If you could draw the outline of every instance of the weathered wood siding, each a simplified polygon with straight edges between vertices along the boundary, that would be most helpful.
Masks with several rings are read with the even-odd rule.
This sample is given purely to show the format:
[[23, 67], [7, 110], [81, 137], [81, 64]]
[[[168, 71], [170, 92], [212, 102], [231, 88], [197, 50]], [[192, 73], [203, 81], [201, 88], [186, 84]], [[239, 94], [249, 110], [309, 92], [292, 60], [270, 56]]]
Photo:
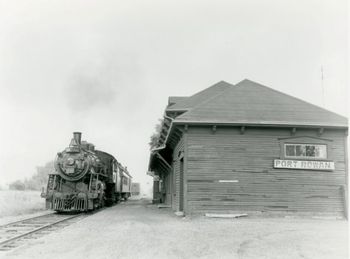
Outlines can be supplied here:
[[183, 157], [184, 147], [184, 138], [182, 137], [176, 146], [173, 153], [173, 162], [172, 166], [173, 170], [173, 176], [172, 174], [173, 180], [173, 189], [172, 206], [173, 210], [177, 211], [179, 210], [180, 200], [180, 160], [182, 155]]
[[[335, 161], [335, 171], [322, 171], [279, 169], [273, 169], [273, 160], [280, 158], [280, 143], [279, 138], [291, 137], [291, 129], [247, 128], [242, 135], [240, 129], [231, 127], [223, 128], [218, 127], [214, 134], [209, 127], [189, 127], [187, 139], [187, 183], [188, 213], [212, 211], [276, 211], [299, 212], [327, 212], [341, 215], [344, 211], [344, 204], [342, 190], [346, 182], [345, 131], [325, 130], [321, 138], [332, 140], [328, 150], [328, 159]], [[317, 130], [299, 130], [295, 132], [295, 137], [299, 136], [318, 137]], [[237, 180], [238, 182], [223, 183], [219, 180]]]

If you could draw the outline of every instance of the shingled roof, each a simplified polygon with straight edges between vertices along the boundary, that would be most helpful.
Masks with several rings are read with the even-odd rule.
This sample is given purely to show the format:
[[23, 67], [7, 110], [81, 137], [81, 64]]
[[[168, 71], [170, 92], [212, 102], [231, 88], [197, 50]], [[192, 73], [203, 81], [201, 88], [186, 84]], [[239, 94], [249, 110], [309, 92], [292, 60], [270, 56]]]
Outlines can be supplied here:
[[180, 99], [174, 104], [168, 107], [165, 111], [187, 111], [175, 118], [174, 123], [203, 123], [232, 124], [257, 125], [268, 125], [272, 126], [277, 125], [309, 126], [324, 127], [347, 127], [348, 123], [346, 118], [335, 113], [280, 92], [246, 79], [234, 85], [222, 81], [190, 97]]

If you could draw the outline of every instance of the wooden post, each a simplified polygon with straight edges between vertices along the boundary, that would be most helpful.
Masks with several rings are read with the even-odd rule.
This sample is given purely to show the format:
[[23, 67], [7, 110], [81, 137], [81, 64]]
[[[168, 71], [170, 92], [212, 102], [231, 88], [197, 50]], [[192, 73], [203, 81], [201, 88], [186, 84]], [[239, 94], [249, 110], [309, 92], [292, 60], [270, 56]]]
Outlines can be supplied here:
[[348, 218], [348, 198], [347, 185], [342, 185], [341, 188], [344, 204], [344, 215], [347, 220]]
[[183, 199], [184, 197], [184, 211], [185, 215], [189, 213], [188, 202], [188, 187], [187, 183], [188, 175], [188, 133], [185, 133], [184, 136], [184, 171], [183, 175], [184, 187], [183, 189], [184, 193]]
[[155, 181], [154, 179], [153, 184], [153, 199], [152, 203], [154, 204], [159, 203], [160, 199], [159, 194], [159, 181]]
[[188, 127], [187, 123], [184, 127], [184, 131], [187, 132], [188, 131]]
[[293, 137], [296, 133], [297, 129], [294, 127], [293, 129], [292, 127], [291, 134]]
[[348, 148], [347, 143], [348, 131], [346, 130], [344, 135], [344, 148], [345, 152], [344, 156], [345, 168], [345, 185], [343, 185], [344, 204], [344, 215], [347, 220], [348, 218]]
[[240, 130], [240, 134], [243, 135], [245, 132], [245, 126], [241, 126]]
[[324, 132], [324, 128], [320, 128], [318, 131], [318, 136], [321, 136]]

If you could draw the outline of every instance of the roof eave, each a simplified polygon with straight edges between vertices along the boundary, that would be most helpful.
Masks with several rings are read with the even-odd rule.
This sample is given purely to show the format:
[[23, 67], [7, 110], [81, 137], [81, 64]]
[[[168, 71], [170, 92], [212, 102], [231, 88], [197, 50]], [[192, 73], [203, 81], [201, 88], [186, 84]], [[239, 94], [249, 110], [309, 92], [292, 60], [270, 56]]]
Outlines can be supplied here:
[[226, 121], [228, 122], [221, 121], [223, 122], [209, 121], [193, 121], [179, 120], [175, 120], [174, 119], [173, 124], [180, 125], [195, 125], [199, 126], [212, 125], [234, 126], [242, 126], [263, 127], [288, 127], [309, 128], [320, 128], [347, 129], [349, 125], [337, 124], [331, 124], [327, 125], [317, 124], [305, 124], [291, 123], [287, 122], [285, 123], [263, 122], [251, 123], [253, 122], [234, 122]]
[[190, 110], [190, 108], [187, 109], [181, 108], [182, 109], [178, 108], [172, 109], [170, 108], [166, 108], [166, 112], [186, 112]]
[[163, 117], [170, 119], [171, 122], [166, 136], [164, 141], [161, 146], [157, 147], [156, 147], [152, 149], [151, 150], [148, 166], [148, 170], [151, 171], [155, 156], [162, 150], [167, 148], [167, 144], [169, 136], [172, 132], [173, 128], [173, 124], [174, 120], [172, 118], [165, 116]]

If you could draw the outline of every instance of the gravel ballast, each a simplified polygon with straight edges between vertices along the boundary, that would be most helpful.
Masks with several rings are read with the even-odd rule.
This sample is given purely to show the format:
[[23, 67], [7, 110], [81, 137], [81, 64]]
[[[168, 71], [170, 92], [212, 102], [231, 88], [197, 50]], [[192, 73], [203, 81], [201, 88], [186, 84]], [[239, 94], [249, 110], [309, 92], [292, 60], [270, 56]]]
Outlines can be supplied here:
[[257, 218], [247, 217], [234, 219], [230, 218], [178, 217], [168, 208], [159, 209], [157, 206], [138, 201], [130, 201], [108, 208], [56, 232], [31, 241], [27, 244], [12, 251], [0, 254], [0, 256], [7, 258], [103, 258], [252, 258], [284, 258], [288, 259], [307, 258], [323, 259], [327, 258], [338, 259], [348, 258], [347, 244], [348, 240], [346, 220], [315, 219], [307, 218]]

